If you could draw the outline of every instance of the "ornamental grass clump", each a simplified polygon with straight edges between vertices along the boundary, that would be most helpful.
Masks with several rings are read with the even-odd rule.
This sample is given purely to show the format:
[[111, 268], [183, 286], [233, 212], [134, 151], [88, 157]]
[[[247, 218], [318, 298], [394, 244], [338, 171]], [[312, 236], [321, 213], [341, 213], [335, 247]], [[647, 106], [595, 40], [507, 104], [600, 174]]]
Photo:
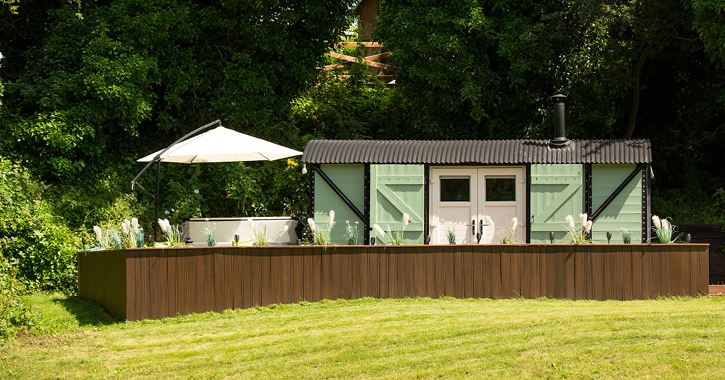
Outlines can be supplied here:
[[179, 229], [178, 224], [172, 226], [167, 219], [158, 219], [158, 223], [163, 235], [166, 239], [166, 242], [156, 243], [155, 246], [162, 247], [179, 247], [185, 245], [184, 241], [184, 237]]
[[206, 221], [206, 225], [202, 231], [206, 241], [208, 247], [212, 247], [216, 246], [216, 239], [214, 230], [214, 226], [213, 226], [209, 223], [209, 219], [207, 217]]
[[266, 225], [262, 225], [261, 227], [257, 228], [254, 222], [251, 218], [249, 222], [251, 228], [254, 236], [254, 240], [253, 244], [256, 246], [265, 246], [269, 245], [269, 239], [267, 233]]
[[447, 227], [447, 237], [449, 244], [454, 245], [456, 244], [456, 240], [455, 227], [449, 224]]
[[[524, 243], [516, 237], [516, 228], [518, 225], [518, 220], [515, 216], [511, 221], [508, 229], [499, 229], [499, 244], [519, 244]], [[491, 221], [491, 225], [493, 225], [492, 221], [487, 215], [486, 218], [487, 222]]]
[[255, 239], [254, 244], [257, 246], [265, 246], [269, 245], [269, 240], [267, 234], [267, 226], [265, 225], [260, 226], [262, 227], [256, 228], [254, 230], [254, 235]]
[[355, 245], [358, 243], [359, 229], [358, 231], [359, 221], [355, 221], [354, 226], [346, 219], [346, 229], [344, 235], [348, 245]]
[[390, 245], [400, 245], [404, 244], [404, 233], [406, 228], [409, 223], [409, 213], [403, 213], [402, 226], [398, 225], [395, 226], [395, 231], [391, 230], [390, 225], [386, 225], [387, 231], [383, 230], [377, 223], [373, 227], [381, 236], [386, 237], [390, 240]]
[[137, 218], [132, 218], [131, 220], [125, 219], [121, 226], [122, 233], [120, 236], [122, 244], [124, 248], [135, 248], [144, 247], [145, 244], [144, 239], [145, 235], [143, 229], [139, 224]]
[[660, 219], [657, 215], [652, 215], [653, 226], [652, 228], [661, 244], [669, 244], [674, 243], [682, 236], [682, 232], [674, 236], [677, 232], [676, 226], [672, 225], [670, 220], [667, 218]]
[[620, 232], [621, 237], [624, 244], [630, 244], [631, 242], [631, 234], [629, 230], [625, 228], [622, 228]]
[[444, 219], [440, 219], [441, 223], [445, 224], [446, 228], [446, 236], [449, 244], [454, 245], [456, 244], [455, 226], [450, 222], [452, 221], [447, 221]]
[[93, 229], [96, 240], [93, 245], [98, 249], [105, 250], [114, 250], [123, 248], [123, 243], [119, 232], [110, 228], [106, 228], [105, 231], [99, 226], [94, 226]]
[[580, 224], [578, 227], [575, 223], [573, 216], [569, 215], [566, 218], [568, 223], [566, 227], [568, 232], [564, 240], [565, 243], [580, 244], [592, 244], [592, 239], [591, 241], [590, 236], [592, 225], [592, 221], [588, 220], [588, 215], [586, 213], [578, 215], [580, 219]]
[[334, 223], [335, 213], [332, 209], [329, 214], [328, 221], [327, 225], [323, 226], [317, 226], [312, 218], [307, 219], [309, 227], [313, 235], [313, 245], [319, 245], [326, 246], [332, 244], [331, 237], [331, 231], [334, 226], [335, 222]]

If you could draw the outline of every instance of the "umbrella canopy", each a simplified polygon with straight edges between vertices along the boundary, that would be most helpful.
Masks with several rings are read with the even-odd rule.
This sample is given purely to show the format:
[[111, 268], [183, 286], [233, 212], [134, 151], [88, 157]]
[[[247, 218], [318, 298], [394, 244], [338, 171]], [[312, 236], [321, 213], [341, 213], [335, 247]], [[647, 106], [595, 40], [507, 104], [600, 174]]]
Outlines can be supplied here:
[[[275, 160], [299, 155], [303, 153], [273, 143], [228, 129], [220, 126], [214, 129], [180, 142], [168, 149], [160, 158], [161, 162], [192, 163], [230, 162], [249, 161]], [[137, 160], [139, 162], [151, 162], [163, 149]]]

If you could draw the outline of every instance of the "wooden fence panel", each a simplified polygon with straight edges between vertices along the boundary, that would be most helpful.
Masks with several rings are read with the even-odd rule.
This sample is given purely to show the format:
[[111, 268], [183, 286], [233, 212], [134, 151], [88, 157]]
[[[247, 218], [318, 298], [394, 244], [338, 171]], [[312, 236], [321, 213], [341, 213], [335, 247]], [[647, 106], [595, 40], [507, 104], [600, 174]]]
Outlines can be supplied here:
[[[707, 248], [704, 250], [699, 250], [697, 254], [699, 257], [698, 282], [698, 294], [709, 294], [709, 275], [710, 271], [709, 266], [709, 249]], [[696, 245], [691, 245], [691, 249], [695, 249]], [[707, 276], [704, 274], [708, 274]]]
[[490, 247], [487, 246], [482, 249], [478, 250], [474, 253], [475, 256], [480, 258], [480, 269], [474, 272], [475, 279], [480, 282], [481, 292], [480, 294], [475, 295], [476, 297], [487, 298], [494, 298], [493, 293], [494, 284], [492, 283], [495, 281], [493, 271], [494, 271], [493, 264], [493, 255]]
[[556, 298], [557, 293], [556, 289], [557, 283], [556, 276], [557, 278], [556, 251], [556, 247], [551, 245], [542, 247], [545, 253], [545, 259], [544, 274], [546, 281], [545, 296], [548, 298]]
[[629, 247], [629, 248], [626, 252], [630, 255], [629, 258], [631, 265], [631, 274], [630, 289], [626, 292], [625, 296], [630, 297], [627, 299], [639, 299], [643, 298], [642, 287], [642, 268], [643, 264], [642, 257], [641, 253]]
[[148, 302], [147, 306], [150, 319], [160, 319], [160, 309], [161, 299], [160, 297], [162, 284], [166, 283], [168, 279], [161, 277], [161, 270], [162, 264], [166, 262], [165, 257], [167, 253], [164, 249], [156, 255], [149, 254], [146, 258], [148, 263], [148, 286], [149, 290], [148, 295]]
[[500, 251], [491, 249], [491, 272], [492, 276], [491, 279], [492, 299], [498, 299], [503, 298], [503, 282], [502, 277], [503, 273], [502, 266], [502, 256]]
[[579, 300], [586, 299], [586, 259], [587, 253], [579, 249], [575, 249], [573, 255], [574, 253], [574, 276], [575, 274], [574, 282], [574, 286], [575, 290], [574, 299]]
[[604, 249], [603, 262], [602, 269], [604, 273], [603, 278], [603, 295], [602, 299], [616, 299], [615, 292], [616, 280], [617, 282], [616, 275], [617, 271], [616, 253], [613, 247], [607, 246]]
[[564, 269], [565, 277], [564, 281], [565, 291], [565, 298], [570, 299], [575, 299], [575, 263], [574, 254], [575, 246], [571, 245], [567, 245], [562, 247], [564, 263]]
[[436, 289], [436, 250], [427, 250], [424, 255], [425, 255], [425, 269], [426, 287], [425, 296], [432, 298], [437, 298]]

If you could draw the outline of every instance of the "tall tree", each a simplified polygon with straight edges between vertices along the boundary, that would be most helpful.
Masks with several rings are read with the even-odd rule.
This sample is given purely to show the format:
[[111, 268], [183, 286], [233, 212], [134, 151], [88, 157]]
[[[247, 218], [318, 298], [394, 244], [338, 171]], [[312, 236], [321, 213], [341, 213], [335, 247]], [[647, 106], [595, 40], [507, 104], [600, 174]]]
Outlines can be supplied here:
[[86, 163], [96, 160], [110, 150], [121, 148], [136, 153], [146, 139], [155, 139], [172, 130], [166, 142], [201, 124], [220, 117], [229, 126], [275, 139], [292, 138], [279, 121], [285, 119], [291, 100], [313, 83], [324, 52], [344, 29], [351, 1], [323, 0], [300, 2], [290, 0], [198, 2], [179, 0], [120, 0], [84, 3], [83, 18], [74, 17], [75, 8], [66, 6], [55, 9], [42, 2], [23, 4], [36, 7], [36, 13], [48, 12], [47, 18], [40, 17], [41, 25], [34, 24], [31, 36], [18, 45], [15, 33], [24, 30], [23, 15], [3, 14], [10, 22], [0, 29], [0, 51], [5, 57], [0, 73], [6, 90], [1, 125], [7, 137], [0, 147], [0, 153], [20, 159], [41, 172], [44, 177], [65, 178], [81, 174]]
[[[348, 23], [352, 1], [237, 0], [227, 1], [159, 0], [103, 0], [83, 2], [82, 17], [76, 17], [77, 7], [53, 0], [23, 1], [18, 15], [2, 8], [0, 27], [0, 77], [5, 87], [0, 120], [0, 154], [24, 165], [45, 182], [51, 183], [63, 215], [75, 226], [99, 219], [89, 214], [103, 207], [110, 207], [130, 191], [129, 182], [140, 168], [134, 160], [166, 145], [194, 128], [220, 118], [224, 126], [300, 149], [297, 132], [288, 121], [291, 101], [316, 83], [317, 72], [325, 51], [335, 43]], [[177, 201], [197, 199], [194, 188], [204, 195], [203, 204], [193, 206], [198, 211], [226, 215], [264, 203], [269, 210], [283, 210], [282, 200], [297, 197], [297, 188], [284, 187], [272, 198], [259, 191], [248, 201], [242, 187], [252, 183], [245, 168], [222, 165], [218, 167], [198, 167], [164, 171], [163, 206], [169, 210], [182, 208]], [[277, 178], [286, 183], [297, 177], [286, 175], [284, 164], [254, 169], [267, 175], [260, 183]], [[269, 205], [270, 198], [280, 199], [279, 204]]]
[[[377, 31], [379, 39], [396, 52], [391, 58], [400, 68], [398, 87], [418, 112], [412, 122], [430, 137], [457, 138], [475, 138], [537, 137], [548, 136], [550, 120], [546, 96], [561, 91], [569, 94], [570, 119], [567, 127], [574, 137], [624, 137], [645, 136], [651, 123], [645, 121], [641, 133], [636, 127], [642, 120], [642, 108], [669, 115], [670, 120], [677, 120], [676, 109], [661, 102], [642, 104], [658, 94], [642, 92], [659, 85], [664, 73], [671, 74], [678, 66], [699, 76], [705, 69], [715, 83], [719, 83], [722, 74], [707, 67], [695, 68], [686, 62], [702, 58], [703, 41], [692, 29], [694, 15], [687, 1], [675, 0], [657, 2], [596, 0], [546, 1], [467, 1], [443, 3], [428, 0], [382, 1]], [[716, 42], [719, 25], [712, 16], [705, 22]], [[693, 99], [679, 99], [682, 106], [693, 103]], [[703, 0], [710, 9], [719, 5]]]

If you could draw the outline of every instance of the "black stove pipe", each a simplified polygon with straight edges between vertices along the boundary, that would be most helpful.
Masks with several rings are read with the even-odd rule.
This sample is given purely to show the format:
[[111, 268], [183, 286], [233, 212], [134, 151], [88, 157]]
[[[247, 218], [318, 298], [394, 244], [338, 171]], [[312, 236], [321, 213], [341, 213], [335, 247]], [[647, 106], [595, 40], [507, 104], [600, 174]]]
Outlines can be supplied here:
[[555, 133], [555, 138], [550, 141], [550, 146], [557, 148], [565, 147], [567, 143], [565, 124], [565, 106], [564, 99], [566, 99], [566, 96], [562, 94], [557, 94], [550, 97], [553, 102], [554, 113]]

